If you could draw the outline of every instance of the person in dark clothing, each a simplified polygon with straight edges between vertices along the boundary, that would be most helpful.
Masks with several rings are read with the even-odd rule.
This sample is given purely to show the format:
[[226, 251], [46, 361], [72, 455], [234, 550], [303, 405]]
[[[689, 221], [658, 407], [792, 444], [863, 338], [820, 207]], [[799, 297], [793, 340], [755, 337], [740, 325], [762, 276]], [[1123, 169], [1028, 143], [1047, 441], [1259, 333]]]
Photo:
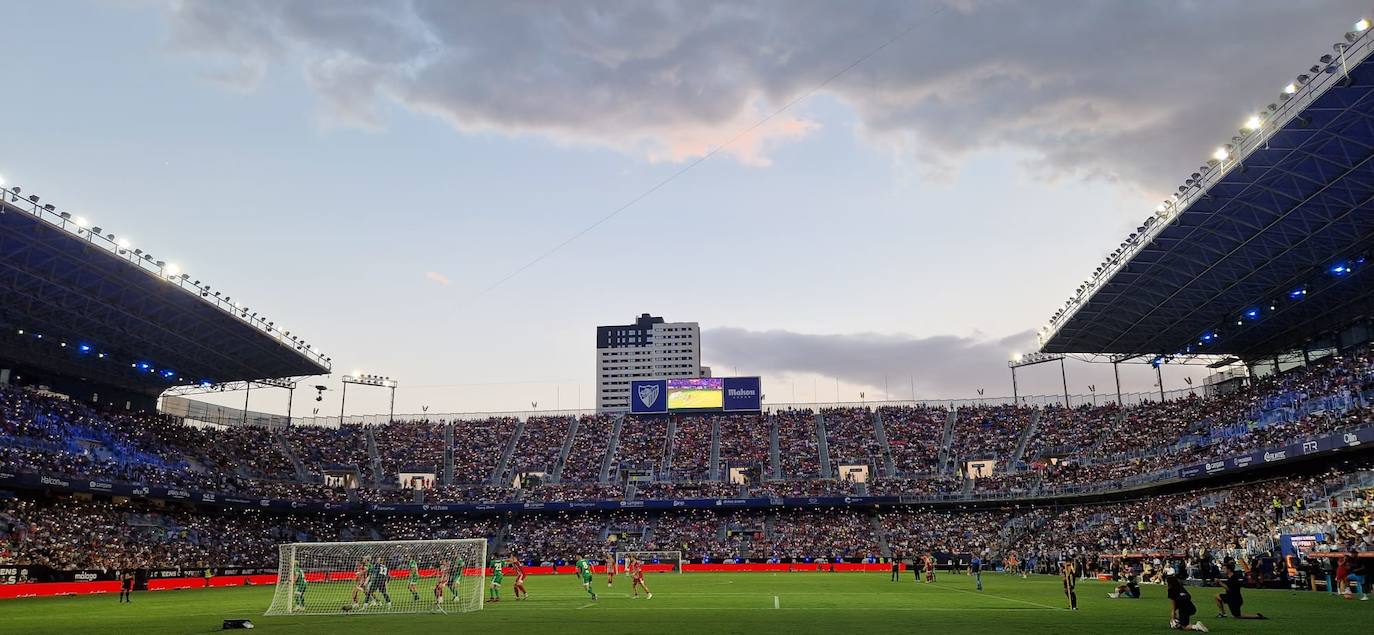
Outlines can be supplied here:
[[1224, 578], [1221, 583], [1226, 590], [1216, 596], [1215, 600], [1218, 611], [1217, 618], [1226, 618], [1225, 610], [1228, 609], [1233, 617], [1239, 619], [1268, 619], [1261, 613], [1256, 613], [1252, 615], [1247, 615], [1242, 612], [1243, 599], [1241, 593], [1244, 583], [1244, 576], [1237, 570], [1235, 565], [1228, 562], [1223, 567]]
[[1167, 590], [1167, 596], [1171, 603], [1171, 614], [1170, 627], [1177, 630], [1190, 630], [1202, 632], [1208, 632], [1208, 628], [1199, 621], [1190, 624], [1191, 618], [1198, 612], [1189, 593], [1180, 581], [1172, 568], [1167, 568], [1165, 580]]

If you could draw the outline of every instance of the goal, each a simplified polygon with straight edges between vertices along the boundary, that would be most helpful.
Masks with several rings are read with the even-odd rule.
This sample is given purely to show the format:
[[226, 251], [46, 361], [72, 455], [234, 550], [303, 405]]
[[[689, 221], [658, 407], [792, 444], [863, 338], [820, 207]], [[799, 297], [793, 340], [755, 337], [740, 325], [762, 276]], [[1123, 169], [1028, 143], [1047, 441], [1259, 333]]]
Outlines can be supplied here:
[[661, 572], [683, 573], [682, 551], [624, 551], [611, 554], [607, 554], [607, 562], [615, 562], [615, 569], [618, 574], [628, 573], [628, 561], [632, 556], [644, 563], [643, 569], [646, 573]]
[[279, 545], [279, 563], [277, 583], [272, 602], [265, 615], [320, 615], [442, 612], [457, 613], [480, 610], [483, 605], [486, 577], [487, 542], [484, 538], [478, 539], [297, 543]]

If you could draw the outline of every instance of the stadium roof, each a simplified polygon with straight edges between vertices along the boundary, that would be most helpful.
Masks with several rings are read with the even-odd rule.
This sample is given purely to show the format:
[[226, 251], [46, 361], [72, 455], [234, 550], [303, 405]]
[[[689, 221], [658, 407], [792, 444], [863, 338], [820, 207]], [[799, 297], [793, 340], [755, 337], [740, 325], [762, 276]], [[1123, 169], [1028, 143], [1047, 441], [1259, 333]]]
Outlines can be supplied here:
[[14, 189], [0, 189], [0, 357], [34, 368], [153, 395], [176, 385], [323, 374], [330, 371], [329, 359], [269, 321], [181, 272], [80, 219], [39, 204], [38, 197], [24, 198]]
[[1227, 354], [1253, 359], [1300, 348], [1308, 340], [1350, 324], [1374, 311], [1374, 272], [1363, 271], [1374, 244], [1374, 63], [1368, 57], [1374, 46], [1366, 21], [1353, 32], [1316, 66], [1283, 88], [1278, 101], [1248, 121], [1232, 143], [1224, 146], [1137, 230], [1041, 331], [1041, 350], [1050, 353], [1107, 353], [1129, 355]]

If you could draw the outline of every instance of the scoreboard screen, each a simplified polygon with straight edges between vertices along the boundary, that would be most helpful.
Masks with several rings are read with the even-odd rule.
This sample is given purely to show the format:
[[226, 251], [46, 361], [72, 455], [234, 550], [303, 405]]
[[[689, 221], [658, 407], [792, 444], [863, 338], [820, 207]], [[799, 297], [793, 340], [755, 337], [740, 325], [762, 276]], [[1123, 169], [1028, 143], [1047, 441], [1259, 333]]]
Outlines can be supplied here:
[[693, 378], [689, 379], [667, 379], [668, 402], [667, 407], [669, 411], [680, 410], [688, 410], [721, 409], [724, 405], [724, 382], [722, 378]]

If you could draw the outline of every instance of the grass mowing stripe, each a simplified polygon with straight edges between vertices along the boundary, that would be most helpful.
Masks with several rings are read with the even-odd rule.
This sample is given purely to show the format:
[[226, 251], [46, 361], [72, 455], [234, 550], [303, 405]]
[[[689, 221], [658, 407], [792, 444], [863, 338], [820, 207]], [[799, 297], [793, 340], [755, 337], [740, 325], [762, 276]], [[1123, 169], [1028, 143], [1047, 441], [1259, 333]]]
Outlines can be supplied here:
[[951, 587], [945, 587], [937, 586], [936, 588], [940, 590], [964, 593], [980, 597], [989, 597], [1014, 602], [1022, 603], [1052, 610], [1065, 610], [1064, 607], [1057, 607], [1036, 602], [1015, 598], [1011, 598], [987, 593], [979, 591], [970, 591], [966, 589], [959, 589]]

